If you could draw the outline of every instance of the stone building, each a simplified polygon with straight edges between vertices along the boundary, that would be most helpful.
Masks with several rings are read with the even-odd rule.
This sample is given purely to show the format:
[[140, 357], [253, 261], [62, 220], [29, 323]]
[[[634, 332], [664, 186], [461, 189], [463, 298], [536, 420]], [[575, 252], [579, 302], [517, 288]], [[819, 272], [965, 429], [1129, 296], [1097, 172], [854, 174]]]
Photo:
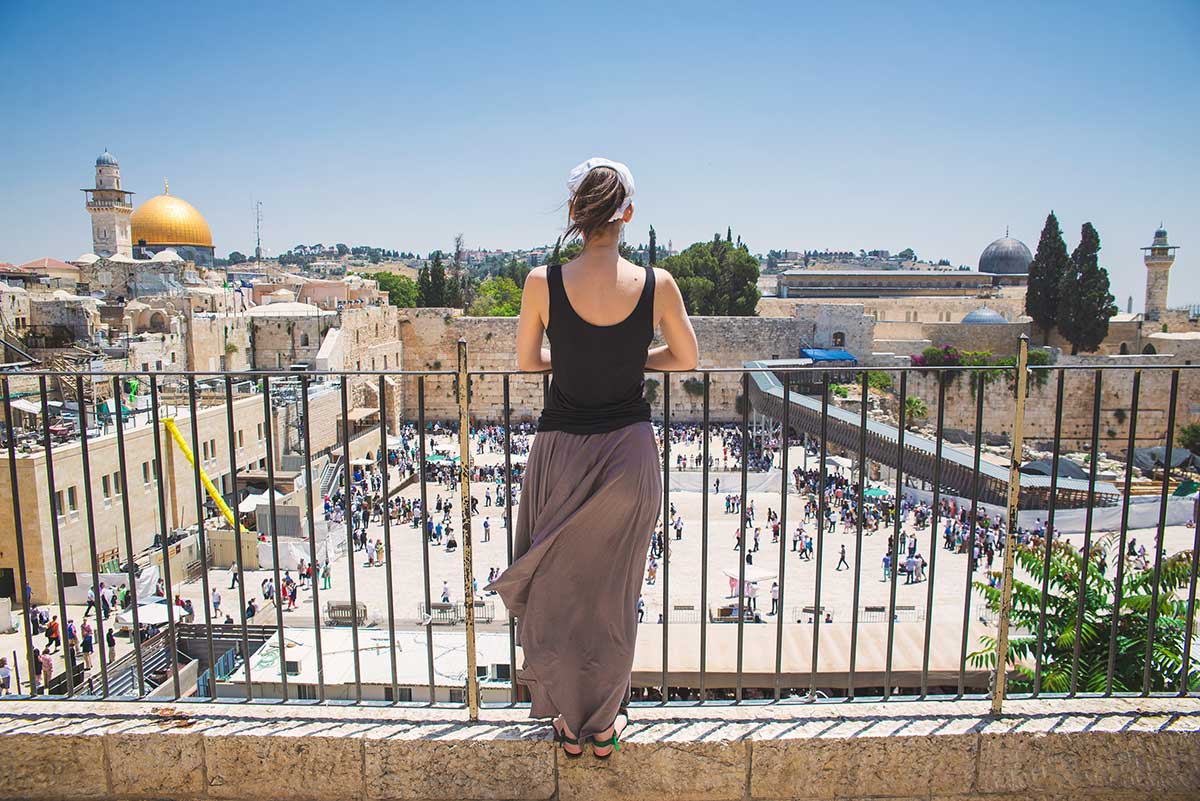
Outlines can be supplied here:
[[115, 157], [105, 149], [95, 161], [95, 187], [84, 190], [86, 207], [92, 221], [93, 253], [105, 257], [117, 255], [132, 257], [133, 236], [131, 231], [132, 199], [133, 192], [122, 189], [119, 165]]

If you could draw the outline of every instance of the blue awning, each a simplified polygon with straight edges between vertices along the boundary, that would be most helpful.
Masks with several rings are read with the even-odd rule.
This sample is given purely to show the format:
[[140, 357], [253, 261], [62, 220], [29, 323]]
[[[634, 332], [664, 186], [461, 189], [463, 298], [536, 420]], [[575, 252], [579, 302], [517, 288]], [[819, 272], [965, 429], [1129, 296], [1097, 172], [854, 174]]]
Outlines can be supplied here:
[[805, 357], [812, 359], [814, 362], [837, 361], [845, 361], [857, 364], [857, 359], [847, 351], [840, 349], [801, 349], [801, 354]]

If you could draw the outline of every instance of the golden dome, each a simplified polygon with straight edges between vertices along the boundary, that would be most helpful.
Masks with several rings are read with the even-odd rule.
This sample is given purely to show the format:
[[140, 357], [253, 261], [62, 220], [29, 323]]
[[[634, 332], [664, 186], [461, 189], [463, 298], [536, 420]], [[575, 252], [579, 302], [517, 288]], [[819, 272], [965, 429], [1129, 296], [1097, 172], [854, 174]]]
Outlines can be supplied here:
[[138, 207], [131, 215], [132, 239], [135, 245], [143, 241], [148, 245], [186, 245], [202, 247], [213, 247], [211, 231], [203, 216], [189, 203], [164, 191], [164, 194], [150, 198]]

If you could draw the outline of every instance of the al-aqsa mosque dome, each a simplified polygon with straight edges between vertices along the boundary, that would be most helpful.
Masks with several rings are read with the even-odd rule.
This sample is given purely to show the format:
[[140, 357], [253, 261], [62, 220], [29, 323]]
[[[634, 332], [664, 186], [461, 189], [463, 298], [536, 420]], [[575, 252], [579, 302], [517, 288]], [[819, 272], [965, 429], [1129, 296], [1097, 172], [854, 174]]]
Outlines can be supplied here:
[[135, 209], [131, 216], [133, 254], [135, 258], [147, 259], [164, 250], [173, 250], [182, 258], [202, 267], [212, 267], [215, 253], [210, 228], [202, 215], [189, 202], [170, 194], [168, 185], [164, 182], [164, 193], [151, 198]]
[[979, 272], [1003, 275], [1027, 275], [1033, 257], [1027, 246], [1021, 241], [1011, 237], [1007, 235], [989, 244], [980, 256], [978, 268]]

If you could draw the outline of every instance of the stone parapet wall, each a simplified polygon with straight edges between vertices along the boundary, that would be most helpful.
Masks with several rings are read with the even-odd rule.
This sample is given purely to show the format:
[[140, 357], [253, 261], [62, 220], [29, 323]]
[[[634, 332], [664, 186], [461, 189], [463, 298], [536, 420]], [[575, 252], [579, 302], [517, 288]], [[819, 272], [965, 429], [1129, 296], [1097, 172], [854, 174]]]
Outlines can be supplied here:
[[[1099, 449], [1111, 456], [1124, 455], [1128, 442], [1134, 369], [1126, 370], [1104, 369], [1101, 387]], [[1065, 370], [1062, 437], [1063, 451], [1090, 449], [1094, 403], [1094, 370]], [[1165, 444], [1171, 377], [1171, 369], [1143, 369], [1140, 390], [1135, 443], [1139, 448]], [[1025, 442], [1036, 445], [1053, 440], [1058, 371], [1037, 371], [1046, 378], [1043, 383], [1031, 383], [1025, 411]], [[1016, 401], [1007, 377], [1001, 377], [987, 385], [984, 395], [984, 432], [994, 434], [1010, 434]], [[976, 398], [967, 375], [960, 375], [947, 385], [945, 425], [947, 429], [974, 430]], [[1176, 432], [1186, 424], [1200, 421], [1200, 370], [1181, 370], [1177, 408]], [[937, 418], [937, 378], [935, 373], [915, 371], [909, 374], [908, 393], [926, 401], [928, 409], [926, 424], [933, 425]], [[1063, 360], [1081, 364], [1112, 365], [1108, 357], [1086, 357]], [[1142, 357], [1142, 362], [1153, 363], [1155, 359]]]
[[986, 701], [686, 708], [636, 707], [619, 752], [608, 760], [567, 759], [555, 746], [547, 723], [527, 720], [524, 709], [485, 710], [474, 724], [461, 709], [297, 706], [290, 707], [192, 703], [10, 702], [0, 703], [0, 746], [6, 756], [0, 774], [0, 797], [31, 799], [218, 799], [268, 801], [353, 801], [357, 799], [565, 801], [828, 801], [850, 799], [973, 801], [1031, 799], [1194, 800], [1200, 787], [1200, 700], [1191, 698], [1010, 701], [1002, 718], [990, 718]]

